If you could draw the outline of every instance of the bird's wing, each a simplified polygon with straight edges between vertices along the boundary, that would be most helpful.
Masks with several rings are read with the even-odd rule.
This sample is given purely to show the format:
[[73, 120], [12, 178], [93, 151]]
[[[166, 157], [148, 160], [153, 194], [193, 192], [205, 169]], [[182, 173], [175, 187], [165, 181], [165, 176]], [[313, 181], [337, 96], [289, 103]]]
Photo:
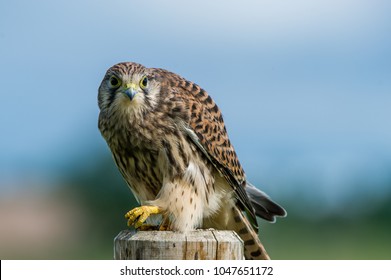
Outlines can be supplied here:
[[271, 199], [270, 197], [247, 181], [246, 187], [246, 191], [253, 206], [257, 216], [258, 216], [266, 220], [271, 222], [275, 222], [276, 216], [285, 217], [287, 214], [286, 210], [278, 204]]
[[[175, 86], [177, 101], [185, 104], [188, 113], [186, 122], [179, 122], [185, 132], [189, 137], [202, 152], [225, 179], [233, 189], [241, 207], [247, 214], [254, 228], [258, 228], [255, 211], [250, 201], [245, 189], [246, 182], [244, 172], [228, 136], [221, 112], [208, 93], [195, 84], [184, 79], [180, 79]], [[183, 120], [183, 117], [179, 119]]]

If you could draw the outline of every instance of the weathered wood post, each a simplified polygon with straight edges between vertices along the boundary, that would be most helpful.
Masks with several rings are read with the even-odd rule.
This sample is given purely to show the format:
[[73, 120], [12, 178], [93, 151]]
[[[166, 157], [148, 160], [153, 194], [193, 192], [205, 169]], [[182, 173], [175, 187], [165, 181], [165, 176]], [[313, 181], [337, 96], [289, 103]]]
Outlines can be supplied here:
[[243, 248], [243, 242], [237, 234], [233, 231], [211, 230], [197, 230], [185, 234], [171, 231], [145, 231], [123, 230], [114, 238], [114, 259], [119, 260], [188, 260], [240, 260], [244, 259]]

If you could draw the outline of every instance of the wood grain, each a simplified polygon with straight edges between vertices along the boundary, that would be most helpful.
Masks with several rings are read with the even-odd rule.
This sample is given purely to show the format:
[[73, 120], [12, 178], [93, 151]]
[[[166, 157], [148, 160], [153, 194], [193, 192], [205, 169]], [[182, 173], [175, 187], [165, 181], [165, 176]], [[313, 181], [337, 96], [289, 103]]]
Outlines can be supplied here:
[[191, 260], [241, 260], [244, 258], [243, 251], [243, 242], [235, 232], [231, 231], [215, 230], [212, 229], [208, 230], [198, 230], [189, 232], [185, 234], [184, 233], [169, 231], [143, 231], [125, 230], [120, 232], [114, 239], [114, 259], [121, 260]]

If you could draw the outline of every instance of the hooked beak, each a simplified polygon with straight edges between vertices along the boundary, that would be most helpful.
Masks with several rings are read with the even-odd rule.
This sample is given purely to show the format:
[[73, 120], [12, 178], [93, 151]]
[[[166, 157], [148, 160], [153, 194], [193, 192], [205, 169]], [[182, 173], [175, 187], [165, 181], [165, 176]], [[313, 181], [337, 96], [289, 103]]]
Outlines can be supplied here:
[[129, 83], [131, 84], [126, 84], [123, 92], [126, 96], [128, 96], [130, 100], [132, 100], [136, 94], [137, 93], [136, 86], [135, 84]]

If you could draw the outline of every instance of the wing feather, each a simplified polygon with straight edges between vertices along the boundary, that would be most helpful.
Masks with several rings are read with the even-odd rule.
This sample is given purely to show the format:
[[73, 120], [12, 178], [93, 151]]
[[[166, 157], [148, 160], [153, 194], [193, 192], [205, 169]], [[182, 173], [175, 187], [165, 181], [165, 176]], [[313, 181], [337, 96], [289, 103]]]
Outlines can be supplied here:
[[[258, 228], [255, 211], [245, 190], [246, 182], [245, 174], [234, 149], [229, 139], [221, 112], [211, 97], [199, 86], [180, 77], [176, 76], [171, 82], [170, 87], [175, 86], [175, 92], [176, 100], [171, 100], [171, 102], [178, 102], [184, 104], [186, 108], [186, 112], [180, 112], [188, 115], [184, 117], [182, 114], [178, 119], [178, 123], [182, 129], [218, 171], [227, 181], [234, 191], [239, 204], [247, 214], [254, 228]], [[172, 81], [176, 81], [174, 86]]]

